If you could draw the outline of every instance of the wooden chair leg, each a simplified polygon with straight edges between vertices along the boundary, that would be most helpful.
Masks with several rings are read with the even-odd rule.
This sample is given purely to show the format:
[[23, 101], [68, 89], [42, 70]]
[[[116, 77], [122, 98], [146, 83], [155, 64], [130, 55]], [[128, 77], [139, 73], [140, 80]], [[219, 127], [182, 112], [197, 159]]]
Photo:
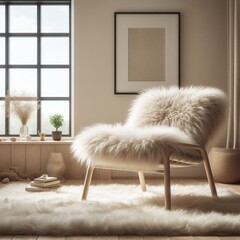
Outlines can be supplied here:
[[215, 185], [214, 179], [212, 173], [212, 171], [210, 165], [208, 156], [205, 149], [202, 151], [201, 152], [202, 156], [205, 170], [207, 177], [209, 185], [210, 185], [211, 193], [213, 197], [217, 197], [217, 191]]
[[92, 177], [94, 168], [90, 166], [89, 166], [86, 173], [84, 184], [82, 196], [82, 200], [86, 200], [87, 198], [88, 192]]
[[167, 210], [171, 210], [171, 191], [170, 174], [170, 164], [169, 159], [163, 152], [164, 160], [164, 180], [165, 196], [165, 207]]
[[144, 175], [144, 173], [140, 171], [138, 171], [138, 175], [142, 190], [144, 192], [147, 190], [146, 187]]

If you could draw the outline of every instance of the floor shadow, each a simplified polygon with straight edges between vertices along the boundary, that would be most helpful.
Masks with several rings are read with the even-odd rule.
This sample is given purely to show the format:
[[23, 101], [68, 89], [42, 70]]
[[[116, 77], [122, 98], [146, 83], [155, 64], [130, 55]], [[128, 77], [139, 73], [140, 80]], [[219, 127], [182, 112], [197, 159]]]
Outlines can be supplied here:
[[[178, 196], [180, 195], [172, 195], [172, 210], [173, 210], [196, 211], [204, 213], [211, 212], [215, 212], [223, 214], [234, 214], [239, 215], [240, 213], [240, 196], [238, 195], [234, 195], [234, 194], [230, 196], [222, 196], [216, 197], [197, 195], [191, 196], [193, 195]], [[160, 197], [155, 196], [157, 197], [153, 197], [146, 200], [146, 203], [153, 205], [160, 205], [160, 206], [164, 204], [164, 196], [158, 196]]]

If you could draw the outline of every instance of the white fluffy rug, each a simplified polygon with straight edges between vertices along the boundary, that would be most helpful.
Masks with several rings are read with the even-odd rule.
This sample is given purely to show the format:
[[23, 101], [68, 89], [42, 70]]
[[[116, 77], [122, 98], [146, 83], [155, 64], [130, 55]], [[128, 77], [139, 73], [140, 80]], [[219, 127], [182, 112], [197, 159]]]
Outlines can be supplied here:
[[90, 189], [88, 201], [80, 201], [80, 197], [82, 192], [82, 185], [78, 185], [64, 186], [53, 192], [44, 192], [38, 193], [25, 191], [26, 183], [13, 183], [5, 185], [0, 184], [0, 234], [70, 235], [121, 235], [125, 234], [138, 235], [240, 235], [240, 196], [235, 194], [224, 188], [218, 187], [219, 198], [215, 199], [211, 198], [209, 188], [207, 184], [185, 185], [172, 185], [172, 191], [173, 199], [172, 203], [173, 207], [172, 211], [164, 210], [163, 185], [154, 185], [148, 186], [148, 192], [142, 193], [139, 185], [116, 184], [92, 185]]

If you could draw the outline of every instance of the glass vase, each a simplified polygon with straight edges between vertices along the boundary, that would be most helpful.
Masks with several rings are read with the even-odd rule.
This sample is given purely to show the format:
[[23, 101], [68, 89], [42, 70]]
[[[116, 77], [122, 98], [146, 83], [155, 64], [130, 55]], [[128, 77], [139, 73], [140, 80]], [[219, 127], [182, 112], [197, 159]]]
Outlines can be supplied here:
[[26, 125], [22, 125], [20, 128], [20, 141], [26, 141], [27, 140], [28, 132], [28, 127]]

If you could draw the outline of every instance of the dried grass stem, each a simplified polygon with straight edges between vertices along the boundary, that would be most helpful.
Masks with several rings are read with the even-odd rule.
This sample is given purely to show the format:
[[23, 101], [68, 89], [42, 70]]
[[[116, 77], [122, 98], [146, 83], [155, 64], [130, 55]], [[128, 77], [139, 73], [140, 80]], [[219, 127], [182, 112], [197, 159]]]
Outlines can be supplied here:
[[13, 106], [13, 111], [19, 119], [21, 121], [22, 125], [26, 125], [35, 107], [34, 108], [34, 104], [30, 103], [26, 103], [14, 102], [14, 101], [12, 102]]

